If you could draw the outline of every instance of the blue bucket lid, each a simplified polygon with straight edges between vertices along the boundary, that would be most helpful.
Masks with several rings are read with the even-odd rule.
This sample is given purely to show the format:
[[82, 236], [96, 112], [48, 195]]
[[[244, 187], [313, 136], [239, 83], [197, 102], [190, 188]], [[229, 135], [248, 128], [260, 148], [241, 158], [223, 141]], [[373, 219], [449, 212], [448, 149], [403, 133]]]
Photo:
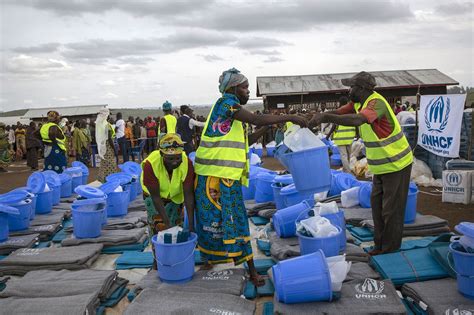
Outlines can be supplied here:
[[25, 186], [21, 187], [19, 187], [12, 190], [13, 191], [26, 191], [30, 193], [31, 191], [29, 187]]
[[36, 194], [44, 191], [46, 183], [46, 179], [44, 175], [40, 172], [33, 172], [29, 177], [27, 181], [27, 185], [31, 191], [32, 192]]
[[100, 186], [99, 189], [105, 193], [106, 194], [108, 194], [114, 192], [116, 188], [120, 186], [120, 182], [117, 180], [111, 180], [113, 181], [108, 181]]
[[45, 170], [47, 171], [43, 171], [43, 175], [45, 176], [47, 184], [50, 186], [59, 186], [61, 185], [61, 181], [59, 177], [59, 174], [54, 171], [50, 170]]
[[462, 222], [455, 226], [455, 230], [460, 233], [471, 238], [474, 238], [474, 223], [470, 222]]
[[276, 174], [269, 173], [265, 172], [260, 172], [259, 174], [258, 172], [257, 178], [265, 181], [273, 182], [274, 178], [275, 178]]
[[18, 209], [7, 205], [5, 204], [1, 204], [0, 202], [0, 213], [3, 213], [15, 215], [19, 215], [20, 213]]
[[280, 183], [286, 185], [292, 184], [294, 182], [291, 174], [284, 174], [286, 175], [281, 175], [275, 176], [274, 181], [276, 183]]
[[133, 178], [131, 175], [123, 172], [119, 172], [121, 173], [117, 173], [111, 174], [106, 177], [106, 181], [115, 181], [115, 180], [120, 182], [120, 185], [125, 185], [131, 182]]
[[0, 203], [11, 205], [18, 203], [28, 198], [29, 196], [29, 192], [25, 190], [14, 190], [7, 193], [0, 195]]
[[82, 177], [82, 168], [80, 167], [69, 167], [64, 170], [65, 173], [69, 174], [73, 174], [80, 173]]
[[87, 166], [83, 163], [79, 161], [74, 161], [71, 163], [72, 167], [77, 167], [81, 168], [83, 176], [84, 175], [89, 175], [89, 170]]
[[62, 184], [66, 182], [71, 180], [71, 176], [70, 175], [65, 173], [61, 173], [60, 175], [59, 173], [59, 176], [61, 183]]
[[104, 192], [101, 190], [97, 188], [91, 186], [85, 185], [79, 185], [74, 189], [75, 193], [85, 198], [103, 198], [104, 196]]
[[130, 161], [128, 161], [124, 163], [121, 169], [124, 172], [128, 174], [135, 175], [139, 176], [141, 174], [142, 170], [140, 164]]
[[280, 195], [287, 195], [291, 194], [296, 193], [298, 192], [294, 184], [290, 184], [290, 185], [283, 187], [280, 191]]

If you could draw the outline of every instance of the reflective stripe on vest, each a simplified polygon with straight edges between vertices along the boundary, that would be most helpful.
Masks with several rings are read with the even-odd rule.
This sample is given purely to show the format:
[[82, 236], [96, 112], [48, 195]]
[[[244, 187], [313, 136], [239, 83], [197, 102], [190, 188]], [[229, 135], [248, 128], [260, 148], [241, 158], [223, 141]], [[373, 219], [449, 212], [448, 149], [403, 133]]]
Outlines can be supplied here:
[[[165, 133], [176, 133], [176, 129], [177, 121], [176, 117], [170, 114], [168, 114], [163, 117], [165, 119], [166, 123], [166, 128], [167, 132]], [[160, 125], [160, 129], [161, 131], [161, 127]]]
[[333, 142], [337, 145], [351, 145], [356, 135], [355, 127], [351, 126], [348, 126], [338, 125], [336, 129], [333, 134], [332, 138]]
[[354, 104], [354, 108], [357, 114], [367, 106], [370, 101], [374, 99], [382, 101], [387, 108], [387, 110], [394, 124], [393, 132], [387, 138], [379, 139], [377, 135], [373, 130], [371, 124], [364, 124], [359, 127], [360, 135], [363, 140], [366, 147], [366, 153], [369, 170], [374, 174], [383, 174], [395, 172], [401, 170], [412, 163], [413, 159], [412, 151], [406, 138], [403, 133], [394, 113], [385, 98], [376, 92], [373, 92], [367, 99], [362, 106], [358, 103]]
[[195, 173], [199, 175], [210, 176], [241, 181], [243, 185], [248, 186], [249, 163], [247, 153], [248, 151], [248, 145], [247, 136], [242, 123], [237, 120], [233, 120], [231, 128], [229, 132], [223, 136], [211, 137], [205, 135], [215, 104], [209, 114], [204, 128], [202, 133], [201, 142], [196, 152], [195, 163], [194, 167]]
[[56, 123], [48, 122], [41, 127], [40, 132], [41, 137], [43, 142], [48, 143], [52, 143], [52, 141], [49, 137], [49, 131], [52, 126], [56, 126], [59, 130], [60, 131], [63, 138], [63, 139], [56, 138], [56, 141], [61, 150], [66, 151], [65, 141], [66, 139], [64, 134], [62, 130]]
[[113, 127], [110, 123], [108, 123], [109, 129], [111, 130], [112, 136], [111, 134], [112, 139], [115, 139], [116, 135], [116, 133]]
[[[155, 176], [158, 180], [160, 188], [160, 197], [164, 199], [168, 199], [179, 205], [184, 202], [184, 196], [183, 183], [186, 178], [188, 171], [188, 159], [184, 151], [182, 154], [182, 162], [179, 167], [173, 170], [171, 181], [170, 181], [168, 173], [164, 165], [163, 159], [159, 150], [155, 150], [141, 163], [142, 169], [147, 161], [151, 164]], [[143, 184], [143, 171], [140, 180], [144, 192], [150, 195], [148, 188]]]

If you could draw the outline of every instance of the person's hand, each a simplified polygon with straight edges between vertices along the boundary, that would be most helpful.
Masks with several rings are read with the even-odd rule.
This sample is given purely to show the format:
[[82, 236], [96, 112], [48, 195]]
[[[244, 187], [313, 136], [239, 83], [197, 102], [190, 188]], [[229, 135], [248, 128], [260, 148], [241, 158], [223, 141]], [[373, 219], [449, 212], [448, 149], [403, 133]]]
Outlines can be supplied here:
[[300, 126], [300, 127], [304, 128], [308, 126], [308, 121], [304, 117], [296, 115], [290, 115], [290, 119], [289, 121], [295, 124]]
[[319, 125], [322, 123], [323, 115], [322, 113], [315, 113], [309, 123], [309, 124], [311, 127]]

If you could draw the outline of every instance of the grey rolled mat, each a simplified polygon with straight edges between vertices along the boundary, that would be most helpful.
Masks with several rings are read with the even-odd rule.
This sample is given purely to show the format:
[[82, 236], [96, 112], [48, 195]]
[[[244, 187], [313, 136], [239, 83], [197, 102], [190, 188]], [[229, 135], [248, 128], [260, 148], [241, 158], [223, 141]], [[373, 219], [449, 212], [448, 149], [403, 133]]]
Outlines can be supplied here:
[[251, 216], [257, 215], [261, 210], [276, 209], [276, 207], [275, 203], [272, 202], [256, 203], [253, 201], [245, 201], [245, 205], [247, 212], [248, 215]]
[[245, 270], [243, 269], [232, 268], [218, 271], [208, 270], [203, 270], [195, 272], [192, 280], [183, 284], [173, 284], [173, 285], [161, 282], [158, 277], [156, 270], [152, 270], [141, 280], [137, 283], [135, 291], [137, 293], [144, 289], [150, 288], [159, 289], [175, 289], [180, 291], [190, 292], [213, 293], [220, 293], [238, 296], [242, 294], [245, 283]]
[[260, 210], [258, 212], [258, 216], [263, 217], [269, 219], [271, 219], [273, 216], [277, 211], [277, 209], [273, 208], [272, 209], [268, 209]]
[[73, 315], [96, 314], [96, 309], [99, 305], [99, 301], [96, 297], [94, 293], [89, 293], [87, 294], [58, 297], [36, 298], [14, 298], [14, 297], [2, 299], [0, 300], [1, 306], [1, 312], [4, 314], [28, 314], [61, 315], [67, 314], [69, 315]]
[[327, 302], [318, 302], [294, 304], [285, 304], [278, 302], [276, 298], [277, 294], [275, 292], [274, 305], [274, 312], [277, 314], [293, 314], [297, 315], [306, 314], [332, 314], [336, 315], [343, 314], [406, 314], [406, 310], [390, 280], [379, 281], [374, 279], [366, 278], [344, 282], [342, 286], [341, 297], [337, 301]]
[[365, 262], [369, 262], [370, 258], [370, 256], [360, 247], [356, 245], [350, 243], [346, 243], [346, 248], [344, 252], [346, 255], [346, 260], [350, 261]]
[[30, 222], [30, 226], [39, 226], [52, 224], [61, 223], [66, 215], [64, 211], [58, 210], [53, 209], [51, 213], [45, 214], [39, 214], [35, 215], [35, 218]]
[[293, 257], [300, 256], [300, 249], [298, 239], [297, 237], [287, 238], [281, 238], [274, 232], [269, 232], [268, 235], [271, 248], [270, 250], [271, 256], [277, 260], [284, 260]]
[[17, 236], [13, 236], [9, 237], [5, 242], [0, 243], [0, 255], [5, 255], [9, 254], [14, 251], [21, 248], [30, 248], [34, 245], [39, 241], [39, 234], [31, 234], [27, 235]]
[[10, 236], [17, 236], [33, 234], [39, 234], [40, 241], [47, 241], [51, 239], [54, 235], [56, 233], [60, 230], [61, 226], [61, 223], [57, 223], [44, 225], [32, 226], [25, 230], [19, 231], [10, 232]]
[[102, 235], [96, 238], [92, 238], [76, 239], [73, 234], [68, 238], [62, 240], [61, 245], [64, 246], [73, 246], [83, 244], [89, 244], [93, 243], [102, 244], [106, 247], [120, 245], [125, 245], [138, 243], [144, 237], [146, 232], [146, 228], [137, 228], [139, 229], [123, 230], [102, 230]]
[[120, 218], [108, 218], [107, 223], [108, 224], [102, 228], [106, 230], [121, 229], [130, 229], [141, 228], [145, 226], [146, 224], [146, 215], [144, 218], [140, 212], [129, 212], [126, 217]]
[[[404, 224], [403, 231], [403, 236], [423, 236], [438, 235], [450, 231], [447, 221], [436, 216], [430, 215], [421, 215], [417, 214], [416, 218], [414, 223]], [[364, 220], [361, 224], [373, 230], [374, 228], [374, 224], [373, 220]]]
[[344, 216], [347, 224], [351, 224], [356, 226], [360, 226], [361, 221], [366, 220], [372, 220], [372, 209], [370, 208], [355, 207], [351, 208], [344, 208]]
[[408, 298], [411, 299], [429, 314], [474, 314], [474, 301], [462, 296], [457, 289], [457, 280], [450, 278], [446, 278], [444, 279], [432, 280], [428, 281], [409, 283], [403, 285], [401, 289], [402, 294]]
[[23, 275], [30, 271], [46, 269], [49, 270], [59, 270], [63, 269], [74, 270], [85, 269], [89, 268], [98, 257], [103, 247], [103, 244], [86, 244], [88, 245], [65, 247], [51, 247], [45, 248], [19, 249], [10, 254], [7, 258], [0, 260], [0, 275]]
[[167, 289], [146, 289], [141, 292], [126, 309], [125, 314], [154, 314], [172, 315], [183, 314], [203, 315], [214, 314], [235, 314], [250, 315], [254, 314], [255, 308], [255, 303], [234, 295], [218, 293], [186, 292], [165, 288]]

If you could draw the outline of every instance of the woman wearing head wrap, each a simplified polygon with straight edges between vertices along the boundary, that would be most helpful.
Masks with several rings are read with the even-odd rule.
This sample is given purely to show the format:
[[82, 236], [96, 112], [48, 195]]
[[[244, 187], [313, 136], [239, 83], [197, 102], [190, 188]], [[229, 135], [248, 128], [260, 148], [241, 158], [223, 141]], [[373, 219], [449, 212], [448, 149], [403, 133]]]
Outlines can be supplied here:
[[189, 219], [189, 229], [193, 232], [194, 222], [194, 172], [192, 163], [187, 157], [184, 151], [184, 145], [178, 134], [166, 134], [160, 139], [159, 150], [153, 151], [141, 164], [143, 170], [141, 180], [147, 213], [147, 217], [149, 228], [149, 236], [151, 237], [161, 231], [177, 225], [182, 225], [183, 219], [183, 206], [186, 206], [187, 216]]
[[73, 132], [72, 139], [73, 148], [76, 153], [76, 160], [81, 162], [85, 164], [85, 165], [89, 165], [90, 159], [90, 151], [91, 139], [87, 132], [85, 131], [86, 129], [85, 121], [81, 120], [76, 125]]
[[8, 140], [8, 134], [5, 129], [5, 124], [0, 122], [0, 172], [7, 172], [6, 168], [10, 165], [11, 161], [11, 153], [9, 148], [10, 146]]
[[60, 116], [58, 112], [54, 111], [49, 111], [47, 115], [48, 122], [41, 127], [40, 133], [44, 147], [44, 170], [53, 170], [58, 173], [62, 173], [67, 166], [66, 143], [66, 137], [58, 124], [60, 120]]
[[109, 109], [105, 108], [100, 110], [97, 116], [95, 123], [95, 131], [98, 154], [100, 158], [100, 164], [98, 176], [98, 180], [101, 182], [105, 182], [108, 175], [114, 173], [118, 171], [116, 159], [117, 154], [115, 150], [114, 140], [115, 136], [115, 132], [114, 129], [108, 121], [108, 117], [110, 113]]
[[246, 261], [249, 265], [250, 277], [254, 284], [260, 286], [264, 284], [263, 280], [257, 273], [254, 265], [247, 214], [242, 195], [242, 185], [248, 185], [249, 166], [248, 153], [248, 143], [253, 143], [267, 131], [266, 127], [260, 129], [247, 137], [246, 123], [250, 123], [259, 127], [282, 123], [289, 121], [302, 126], [306, 126], [306, 120], [298, 116], [288, 115], [279, 116], [266, 114], [260, 115], [253, 114], [243, 108], [249, 98], [249, 84], [247, 78], [234, 68], [223, 73], [219, 79], [219, 89], [222, 95], [212, 108], [203, 131], [200, 145], [196, 152], [195, 165], [195, 171], [198, 176], [195, 195], [197, 216], [198, 247], [208, 264], [223, 263], [232, 262], [240, 264]]

